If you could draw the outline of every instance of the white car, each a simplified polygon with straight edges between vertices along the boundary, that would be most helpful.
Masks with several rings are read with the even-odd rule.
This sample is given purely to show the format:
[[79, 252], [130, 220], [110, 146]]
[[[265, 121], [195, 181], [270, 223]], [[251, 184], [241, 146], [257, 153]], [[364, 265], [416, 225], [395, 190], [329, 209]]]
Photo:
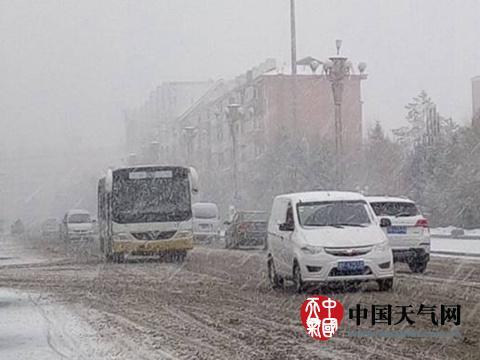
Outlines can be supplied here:
[[198, 241], [214, 241], [218, 240], [220, 231], [220, 224], [219, 211], [217, 205], [213, 203], [196, 203], [192, 205], [193, 221], [193, 226], [194, 238]]
[[79, 210], [69, 210], [65, 215], [62, 222], [61, 229], [61, 235], [64, 241], [68, 242], [72, 240], [85, 240], [92, 241], [94, 237], [93, 228], [93, 224], [90, 215], [89, 211], [77, 209]]
[[391, 222], [391, 226], [385, 228], [388, 237], [391, 245], [395, 262], [403, 262], [407, 263], [411, 270], [416, 273], [422, 273], [425, 271], [430, 258], [430, 235], [428, 221], [421, 213], [414, 201], [406, 198], [388, 197], [367, 197], [378, 218], [388, 218]]
[[293, 280], [297, 291], [301, 292], [306, 284], [324, 284], [329, 282], [358, 281], [376, 280], [381, 291], [392, 289], [394, 273], [392, 253], [386, 235], [380, 227], [380, 223], [364, 196], [358, 193], [346, 192], [320, 192], [296, 193], [277, 196], [274, 200], [268, 225], [267, 246], [267, 262], [269, 279], [273, 287], [280, 287], [285, 280]]

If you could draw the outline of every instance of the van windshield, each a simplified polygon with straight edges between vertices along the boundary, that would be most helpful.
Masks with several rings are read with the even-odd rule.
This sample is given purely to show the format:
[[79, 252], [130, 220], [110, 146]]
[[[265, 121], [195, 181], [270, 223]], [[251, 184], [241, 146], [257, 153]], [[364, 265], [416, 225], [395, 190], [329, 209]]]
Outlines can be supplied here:
[[68, 223], [89, 223], [91, 222], [90, 215], [88, 214], [71, 214], [68, 219]]
[[297, 209], [299, 224], [305, 226], [334, 226], [338, 227], [349, 226], [362, 226], [372, 223], [367, 208], [368, 204], [364, 201], [358, 200], [360, 201], [336, 201], [314, 202], [301, 203], [297, 204]]

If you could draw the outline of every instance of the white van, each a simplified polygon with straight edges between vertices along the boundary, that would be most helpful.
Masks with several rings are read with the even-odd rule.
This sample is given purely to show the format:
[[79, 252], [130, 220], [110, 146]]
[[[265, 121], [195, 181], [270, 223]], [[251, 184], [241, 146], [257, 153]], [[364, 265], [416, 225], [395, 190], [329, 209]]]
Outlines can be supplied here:
[[65, 215], [62, 222], [61, 231], [61, 235], [63, 240], [67, 242], [73, 240], [87, 240], [91, 241], [94, 237], [93, 228], [93, 224], [89, 212], [85, 210], [69, 210]]
[[268, 225], [267, 254], [268, 276], [273, 287], [280, 287], [287, 278], [293, 280], [297, 291], [301, 292], [305, 284], [314, 283], [318, 284], [330, 282], [376, 280], [381, 291], [390, 290], [393, 285], [394, 270], [392, 253], [386, 236], [380, 226], [390, 226], [390, 221], [386, 219], [378, 220], [364, 196], [358, 193], [321, 191], [318, 192], [297, 193], [277, 196], [274, 200]]
[[212, 203], [196, 203], [192, 205], [193, 221], [193, 228], [194, 236], [195, 240], [200, 241], [214, 241], [218, 240], [220, 229], [220, 221], [218, 208], [216, 204]]

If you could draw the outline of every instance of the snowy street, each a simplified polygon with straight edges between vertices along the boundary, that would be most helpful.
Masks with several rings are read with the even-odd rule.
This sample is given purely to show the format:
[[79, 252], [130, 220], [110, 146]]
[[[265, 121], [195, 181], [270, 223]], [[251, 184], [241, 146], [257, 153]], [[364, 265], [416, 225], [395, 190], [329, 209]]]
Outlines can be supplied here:
[[[462, 304], [462, 324], [460, 328], [463, 338], [388, 339], [375, 337], [363, 338], [348, 338], [341, 332], [328, 343], [317, 343], [308, 338], [301, 325], [297, 310], [309, 293], [297, 295], [289, 287], [274, 292], [267, 284], [263, 251], [240, 251], [197, 247], [182, 265], [154, 261], [130, 262], [123, 264], [104, 264], [93, 248], [65, 250], [57, 241], [36, 240], [31, 243], [4, 238], [0, 245], [0, 258], [17, 257], [18, 265], [10, 259], [0, 263], [0, 315], [0, 358], [71, 359], [156, 359], [163, 358], [232, 359], [329, 358], [354, 359], [365, 358], [365, 354], [394, 354], [405, 359], [421, 357], [425, 359], [452, 358], [474, 359], [478, 353], [480, 330], [475, 322], [480, 312], [480, 269], [476, 260], [433, 257], [424, 275], [413, 275], [405, 265], [398, 265], [395, 287], [393, 293], [376, 291], [376, 286], [367, 285], [361, 293], [355, 291], [334, 293], [330, 290], [323, 290], [346, 304], [388, 304], [397, 305], [427, 303]], [[431, 324], [417, 323], [414, 328], [432, 330]], [[31, 262], [22, 260], [22, 252]]]
[[480, 356], [480, 53], [478, 23], [480, 0], [458, 4], [448, 0], [358, 1], [234, 0], [0, 1], [0, 67], [2, 71], [0, 105], [0, 360], [384, 360], [479, 360]]

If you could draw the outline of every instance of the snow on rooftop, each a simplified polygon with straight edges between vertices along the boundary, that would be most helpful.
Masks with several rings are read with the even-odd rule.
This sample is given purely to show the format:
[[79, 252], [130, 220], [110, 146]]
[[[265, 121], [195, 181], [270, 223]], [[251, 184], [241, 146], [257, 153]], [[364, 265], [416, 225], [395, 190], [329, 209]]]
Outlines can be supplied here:
[[413, 203], [415, 202], [407, 198], [396, 197], [382, 196], [367, 196], [366, 199], [370, 202], [400, 202], [409, 203]]
[[303, 202], [326, 201], [338, 201], [361, 200], [365, 200], [365, 198], [362, 194], [354, 192], [340, 191], [313, 191], [311, 192], [306, 192], [286, 194], [277, 196], [277, 198], [287, 198], [292, 200], [295, 202]]

